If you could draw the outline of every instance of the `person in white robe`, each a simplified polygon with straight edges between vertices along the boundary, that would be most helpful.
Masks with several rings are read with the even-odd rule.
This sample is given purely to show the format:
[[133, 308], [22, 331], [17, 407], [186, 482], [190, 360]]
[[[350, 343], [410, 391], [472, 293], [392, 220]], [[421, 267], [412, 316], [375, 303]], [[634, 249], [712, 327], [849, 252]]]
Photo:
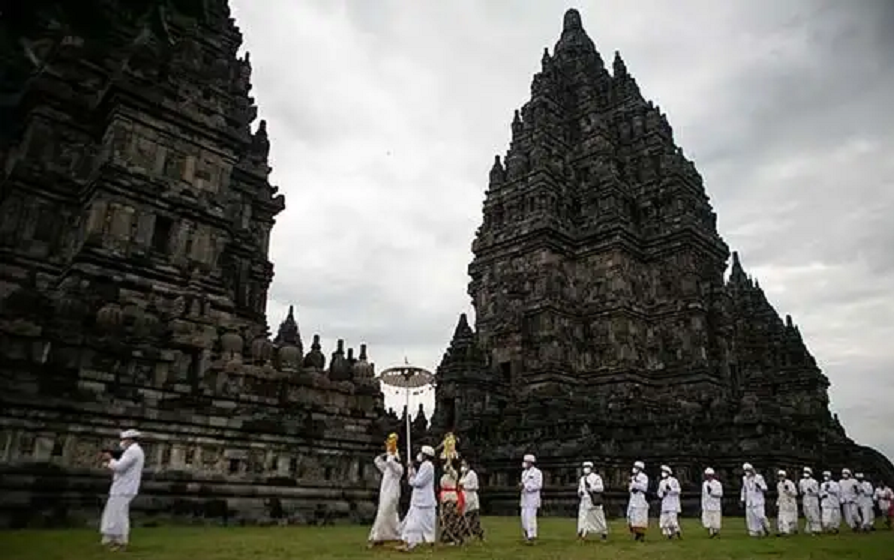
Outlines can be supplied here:
[[371, 530], [369, 534], [368, 541], [371, 546], [375, 546], [390, 542], [401, 540], [400, 529], [400, 520], [398, 510], [401, 491], [401, 479], [405, 470], [400, 462], [399, 453], [395, 450], [391, 450], [376, 457], [373, 462], [382, 476], [380, 485], [379, 500], [376, 516]]
[[436, 537], [437, 504], [435, 494], [435, 473], [432, 461], [435, 455], [434, 449], [430, 446], [424, 444], [416, 458], [419, 463], [418, 471], [410, 462], [407, 466], [408, 483], [412, 489], [410, 507], [403, 522], [401, 538], [403, 544], [397, 549], [403, 551], [410, 551], [421, 543], [434, 544]]
[[536, 458], [533, 454], [526, 454], [523, 458], [522, 466], [523, 470], [519, 484], [520, 494], [521, 524], [526, 544], [532, 544], [536, 541], [538, 534], [537, 514], [541, 504], [541, 492], [543, 484], [542, 472], [535, 466]]
[[704, 472], [705, 479], [702, 485], [701, 504], [703, 527], [708, 530], [711, 539], [719, 534], [722, 524], [722, 504], [723, 490], [722, 483], [715, 478], [715, 472], [711, 467], [707, 467]]
[[874, 530], [875, 519], [874, 500], [874, 489], [871, 483], [865, 479], [864, 474], [859, 472], [854, 475], [858, 483], [858, 489], [857, 504], [859, 508], [861, 522], [860, 529], [865, 532]]
[[822, 532], [822, 528], [820, 506], [820, 487], [818, 482], [813, 476], [811, 467], [804, 467], [802, 474], [802, 478], [799, 482], [799, 491], [802, 497], [802, 506], [805, 519], [805, 527], [804, 529], [807, 534], [817, 534]]
[[604, 484], [602, 478], [597, 473], [593, 472], [593, 463], [588, 461], [583, 463], [582, 468], [583, 474], [579, 480], [578, 493], [580, 501], [577, 528], [577, 536], [584, 541], [589, 534], [600, 534], [603, 541], [607, 539], [608, 528], [604, 512], [602, 495], [604, 491]]
[[821, 523], [824, 532], [836, 534], [839, 532], [841, 521], [841, 513], [840, 488], [839, 483], [832, 479], [832, 475], [830, 471], [823, 471], [823, 481], [820, 488]]
[[131, 502], [139, 492], [145, 459], [144, 452], [137, 441], [143, 436], [138, 430], [130, 429], [121, 432], [119, 446], [123, 451], [117, 460], [108, 452], [103, 453], [104, 466], [112, 471], [112, 482], [106, 504], [101, 517], [100, 530], [102, 537], [101, 542], [114, 550], [124, 549], [129, 544], [130, 524], [129, 514]]
[[629, 530], [634, 536], [634, 540], [639, 541], [643, 541], [648, 527], [648, 515], [649, 505], [645, 495], [648, 490], [648, 477], [644, 472], [645, 466], [642, 461], [636, 461], [633, 466], [628, 486], [629, 498], [627, 510], [627, 521]]
[[798, 523], [798, 507], [797, 500], [798, 492], [796, 486], [788, 477], [786, 471], [780, 469], [777, 473], [777, 507], [778, 511], [777, 520], [777, 536], [788, 535], [797, 533]]
[[749, 463], [744, 463], [743, 468], [744, 473], [740, 495], [740, 502], [744, 505], [746, 517], [746, 525], [750, 536], [755, 537], [768, 535], [770, 530], [769, 522], [765, 512], [765, 494], [769, 489], [762, 475], [756, 472], [753, 466]]
[[466, 525], [469, 531], [469, 535], [477, 537], [479, 540], [484, 541], [485, 534], [480, 522], [480, 502], [478, 493], [480, 488], [479, 480], [477, 474], [470, 466], [466, 460], [462, 460], [461, 465], [461, 474], [460, 485], [464, 493], [465, 501], [463, 514], [466, 520]]
[[843, 517], [844, 521], [851, 530], [855, 532], [860, 531], [860, 514], [858, 502], [858, 482], [852, 477], [852, 473], [850, 469], [842, 469], [841, 476], [839, 483], [840, 492], [839, 496], [841, 503]]
[[892, 529], [892, 518], [894, 518], [894, 491], [885, 483], [881, 483], [876, 489], [875, 498], [881, 515], [885, 521], [885, 524], [888, 529]]
[[666, 465], [661, 465], [661, 479], [659, 482], [657, 494], [661, 501], [661, 508], [659, 522], [659, 526], [663, 535], [670, 539], [674, 537], [682, 538], [680, 526], [678, 518], [681, 508], [680, 498], [681, 490], [679, 482], [673, 475], [671, 468]]

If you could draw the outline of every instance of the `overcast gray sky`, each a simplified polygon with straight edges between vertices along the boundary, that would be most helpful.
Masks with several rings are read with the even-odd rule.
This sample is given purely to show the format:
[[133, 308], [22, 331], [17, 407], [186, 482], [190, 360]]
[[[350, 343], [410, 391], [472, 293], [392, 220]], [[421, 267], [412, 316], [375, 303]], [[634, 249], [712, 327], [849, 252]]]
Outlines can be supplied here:
[[355, 347], [366, 341], [379, 371], [406, 358], [432, 370], [440, 359], [461, 311], [470, 311], [466, 270], [493, 155], [506, 150], [512, 111], [528, 99], [531, 76], [538, 70], [543, 47], [556, 44], [567, 7], [580, 9], [585, 28], [607, 61], [619, 49], [645, 95], [666, 110], [678, 142], [703, 174], [725, 241], [741, 254], [744, 267], [758, 278], [780, 314], [790, 313], [832, 383], [831, 402], [851, 436], [894, 456], [894, 78], [894, 3], [887, 1], [703, 1], [595, 0], [572, 3], [543, 0], [263, 0], [233, 0], [231, 4], [252, 56], [254, 93], [271, 137], [272, 180], [286, 195], [287, 206], [274, 229], [271, 248], [276, 274], [270, 294], [269, 321], [275, 330], [289, 304], [295, 304], [305, 344], [319, 331], [328, 355], [338, 337]]

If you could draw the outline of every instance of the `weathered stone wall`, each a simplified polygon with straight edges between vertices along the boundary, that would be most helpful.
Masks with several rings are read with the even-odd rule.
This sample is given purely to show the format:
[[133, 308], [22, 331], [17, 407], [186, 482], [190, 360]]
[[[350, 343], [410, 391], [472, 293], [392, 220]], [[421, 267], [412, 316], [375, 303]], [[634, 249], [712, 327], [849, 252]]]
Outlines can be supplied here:
[[96, 521], [110, 475], [100, 468], [100, 449], [114, 445], [120, 428], [138, 428], [146, 434], [146, 483], [134, 509], [145, 518], [195, 517], [211, 521], [258, 522], [275, 518], [307, 523], [329, 519], [366, 519], [372, 511], [378, 479], [370, 461], [399, 419], [387, 413], [363, 344], [357, 357], [340, 341], [328, 364], [316, 336], [306, 351], [292, 310], [271, 341], [265, 311], [273, 267], [268, 258], [270, 231], [285, 202], [269, 179], [267, 123], [253, 124], [258, 112], [250, 93], [250, 55], [236, 56], [242, 38], [224, 1], [151, 3], [143, 9], [123, 0], [98, 0], [73, 7], [66, 1], [16, 11], [15, 26], [0, 33], [3, 84], [0, 96], [0, 372], [0, 526]]

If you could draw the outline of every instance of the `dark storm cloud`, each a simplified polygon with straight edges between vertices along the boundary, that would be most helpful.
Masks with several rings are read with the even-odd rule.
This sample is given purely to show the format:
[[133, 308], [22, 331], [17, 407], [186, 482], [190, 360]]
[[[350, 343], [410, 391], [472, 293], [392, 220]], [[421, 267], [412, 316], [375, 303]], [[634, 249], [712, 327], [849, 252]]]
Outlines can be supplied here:
[[[306, 345], [313, 331], [322, 333], [327, 354], [341, 337], [352, 347], [366, 341], [379, 370], [404, 358], [434, 368], [462, 311], [469, 311], [466, 270], [492, 156], [506, 151], [512, 110], [525, 102], [544, 47], [552, 48], [560, 33], [565, 1], [320, 0], [307, 2], [234, 0], [234, 11], [252, 53], [254, 92], [270, 130], [275, 181], [287, 196], [287, 207], [273, 233], [271, 253], [277, 268], [269, 306], [270, 322], [277, 325], [289, 303], [295, 303]], [[667, 112], [678, 142], [699, 167], [718, 215], [721, 232], [782, 314], [791, 313], [832, 383], [831, 400], [852, 437], [894, 454], [891, 407], [882, 397], [894, 389], [894, 296], [894, 225], [894, 110], [894, 3], [887, 1], [752, 1], [744, 2], [595, 0], [578, 4], [584, 24], [608, 65], [618, 49], [644, 92]]]

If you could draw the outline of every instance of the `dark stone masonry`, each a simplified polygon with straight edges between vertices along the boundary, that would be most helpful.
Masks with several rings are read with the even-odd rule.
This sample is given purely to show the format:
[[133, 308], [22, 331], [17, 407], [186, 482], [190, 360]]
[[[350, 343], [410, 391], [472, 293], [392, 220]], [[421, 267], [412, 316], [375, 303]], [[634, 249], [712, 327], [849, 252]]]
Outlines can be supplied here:
[[[364, 344], [356, 354], [341, 341], [328, 359], [316, 336], [303, 340], [292, 308], [271, 340], [265, 310], [274, 266], [267, 260], [270, 231], [285, 202], [269, 179], [267, 131], [250, 94], [251, 62], [236, 55], [242, 39], [224, 0], [38, 0], [13, 4], [0, 20], [0, 450], [0, 527], [96, 524], [110, 477], [99, 465], [99, 450], [116, 442], [119, 428], [145, 431], [146, 474], [134, 508], [138, 523], [185, 521], [228, 523], [326, 523], [372, 519], [379, 478], [371, 462], [389, 431], [400, 431], [404, 420], [387, 411]], [[735, 256], [728, 281], [724, 280], [728, 257], [698, 172], [675, 144], [665, 115], [644, 98], [618, 55], [609, 74], [574, 10], [567, 12], [562, 37], [532, 84], [532, 99], [514, 116], [509, 154], [494, 163], [470, 272], [477, 330], [462, 317], [438, 373], [437, 410], [427, 436], [424, 413], [413, 421], [414, 441], [437, 440], [452, 426], [482, 474], [487, 512], [515, 512], [520, 456], [536, 452], [549, 485], [544, 497], [547, 514], [572, 511], [579, 461], [595, 460], [612, 488], [611, 513], [619, 513], [630, 462], [643, 458], [651, 475], [667, 461], [689, 489], [709, 462], [731, 486], [745, 458], [762, 469], [848, 466], [891, 478], [894, 467], [876, 451], [853, 444], [828, 408], [828, 384], [788, 316], [783, 322]]]
[[268, 140], [263, 120], [250, 132], [257, 111], [250, 93], [250, 57], [236, 58], [241, 38], [224, 0], [151, 2], [124, 0], [85, 0], [66, 10], [65, 3], [40, 0], [4, 14], [0, 54], [0, 281], [0, 526], [96, 523], [111, 476], [100, 467], [99, 449], [115, 444], [119, 429], [135, 427], [147, 433], [144, 490], [133, 507], [142, 520], [196, 519], [230, 523], [368, 521], [374, 513], [378, 476], [370, 461], [400, 419], [387, 412], [364, 344], [356, 355], [341, 342], [328, 360], [316, 334], [307, 346], [291, 309], [271, 341], [264, 312], [274, 268], [267, 258], [270, 231], [285, 200], [268, 181]]
[[473, 250], [469, 288], [477, 318], [474, 332], [463, 315], [437, 372], [436, 406], [431, 439], [454, 427], [463, 449], [478, 462], [485, 488], [483, 506], [491, 512], [517, 512], [519, 463], [524, 452], [535, 452], [546, 479], [545, 511], [555, 513], [576, 511], [578, 468], [582, 459], [594, 460], [614, 493], [609, 512], [621, 515], [632, 461], [645, 460], [649, 477], [657, 477], [660, 464], [672, 465], [686, 490], [684, 509], [697, 507], [702, 469], [712, 465], [725, 485], [732, 512], [737, 507], [741, 463], [750, 461], [773, 481], [777, 467], [799, 473], [802, 467], [862, 469], [873, 480], [894, 478], [892, 463], [874, 450], [853, 443], [828, 407], [828, 383], [790, 317], [780, 318], [756, 280], [748, 276], [735, 252], [727, 280], [728, 249], [720, 235], [700, 174], [675, 143], [666, 115], [645, 97], [617, 52], [609, 70], [584, 30], [578, 11], [569, 10], [554, 52], [543, 51], [542, 69], [533, 79], [530, 100], [513, 116], [511, 145], [505, 157], [495, 159]]

